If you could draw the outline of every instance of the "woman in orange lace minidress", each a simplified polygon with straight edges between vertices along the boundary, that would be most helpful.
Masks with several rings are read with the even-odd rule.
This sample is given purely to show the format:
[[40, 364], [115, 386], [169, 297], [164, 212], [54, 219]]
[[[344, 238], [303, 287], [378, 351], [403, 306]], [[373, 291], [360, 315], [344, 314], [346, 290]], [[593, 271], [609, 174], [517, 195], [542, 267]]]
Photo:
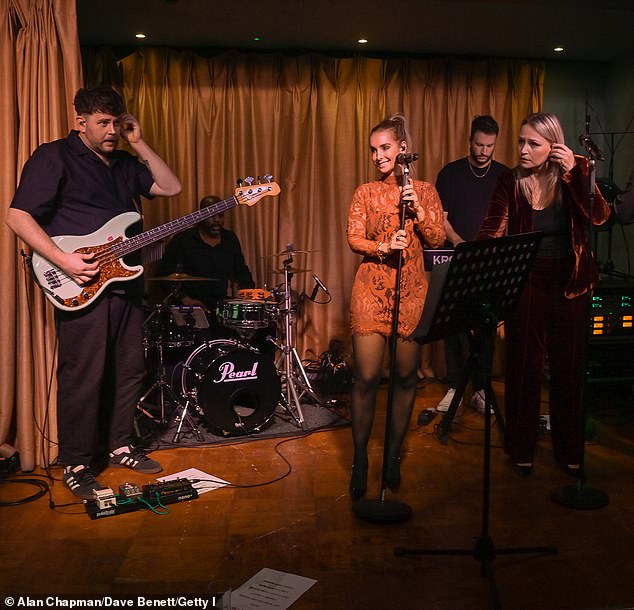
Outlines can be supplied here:
[[[398, 251], [403, 251], [400, 304], [390, 441], [386, 479], [389, 488], [397, 492], [400, 482], [400, 450], [410, 419], [416, 393], [417, 370], [420, 345], [409, 338], [420, 320], [427, 290], [427, 281], [424, 270], [423, 247], [440, 248], [445, 240], [442, 205], [433, 184], [411, 179], [401, 189], [402, 167], [396, 162], [398, 154], [410, 149], [410, 141], [405, 118], [400, 113], [384, 120], [373, 128], [370, 134], [371, 158], [380, 175], [377, 180], [359, 186], [354, 193], [348, 214], [347, 236], [350, 249], [364, 256], [354, 279], [351, 302], [351, 320], [354, 361], [354, 383], [351, 400], [354, 459], [349, 491], [354, 500], [366, 494], [368, 466], [367, 446], [374, 418], [377, 389], [382, 379], [384, 356], [392, 330]], [[405, 227], [401, 230], [401, 200], [407, 206]]]

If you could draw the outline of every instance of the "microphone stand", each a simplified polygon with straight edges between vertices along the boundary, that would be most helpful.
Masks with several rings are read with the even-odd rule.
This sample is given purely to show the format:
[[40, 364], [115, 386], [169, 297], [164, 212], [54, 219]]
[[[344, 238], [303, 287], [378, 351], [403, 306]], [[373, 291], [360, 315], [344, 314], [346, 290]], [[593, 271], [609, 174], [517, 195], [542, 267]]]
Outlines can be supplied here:
[[[550, 498], [554, 502], [569, 508], [584, 510], [604, 508], [609, 502], [609, 497], [601, 490], [584, 485], [585, 437], [585, 418], [582, 418], [582, 437], [584, 441], [584, 449], [579, 467], [579, 476], [575, 485], [562, 486], [551, 492]], [[594, 231], [593, 218], [596, 190], [595, 176], [596, 170], [596, 163], [595, 152], [588, 147], [588, 157], [590, 168], [589, 179], [589, 212], [588, 247], [592, 248], [592, 239]], [[589, 332], [586, 327], [586, 343], [584, 373], [587, 366], [587, 360]], [[589, 322], [592, 302], [590, 293], [588, 294], [587, 313], [587, 321]], [[585, 376], [580, 382], [586, 384]]]
[[[402, 502], [385, 499], [387, 484], [388, 451], [391, 437], [391, 421], [393, 408], [395, 387], [396, 353], [400, 307], [401, 280], [403, 261], [403, 250], [399, 249], [397, 255], [397, 268], [395, 284], [395, 297], [390, 344], [390, 355], [388, 393], [386, 416], [381, 484], [379, 499], [375, 500], [363, 498], [355, 501], [352, 506], [354, 512], [358, 517], [375, 522], [398, 522], [407, 520], [413, 514], [410, 506]], [[403, 173], [401, 181], [401, 187], [405, 187], [409, 178], [409, 159], [413, 159], [415, 155], [403, 155]], [[404, 229], [406, 212], [406, 206], [401, 198], [400, 207], [400, 230]]]

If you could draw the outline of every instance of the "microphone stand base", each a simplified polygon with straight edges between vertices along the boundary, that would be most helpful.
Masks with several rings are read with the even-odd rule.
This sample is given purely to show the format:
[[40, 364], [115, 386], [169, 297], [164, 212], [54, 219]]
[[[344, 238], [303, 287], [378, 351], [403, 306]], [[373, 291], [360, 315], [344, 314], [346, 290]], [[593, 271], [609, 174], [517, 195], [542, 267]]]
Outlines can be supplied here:
[[412, 510], [410, 506], [401, 502], [395, 501], [360, 499], [352, 503], [352, 508], [357, 517], [368, 521], [377, 522], [402, 522], [408, 520], [412, 514]]
[[591, 510], [603, 508], [609, 504], [609, 497], [602, 491], [592, 487], [573, 485], [568, 486], [563, 486], [551, 492], [550, 497], [552, 501], [565, 507], [580, 510]]

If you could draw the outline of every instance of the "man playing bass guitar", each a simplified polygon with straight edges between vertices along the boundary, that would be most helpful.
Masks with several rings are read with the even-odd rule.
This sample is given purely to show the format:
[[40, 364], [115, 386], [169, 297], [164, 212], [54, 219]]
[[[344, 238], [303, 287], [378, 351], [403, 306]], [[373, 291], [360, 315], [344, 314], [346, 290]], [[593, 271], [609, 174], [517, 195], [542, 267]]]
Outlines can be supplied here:
[[[6, 218], [7, 225], [38, 254], [60, 270], [64, 277], [82, 287], [100, 275], [100, 260], [95, 252], [66, 251], [50, 237], [64, 234], [74, 236], [93, 232], [123, 212], [140, 212], [141, 197], [174, 196], [181, 192], [180, 181], [169, 167], [145, 141], [137, 120], [125, 111], [123, 100], [118, 93], [106, 86], [78, 90], [75, 97], [76, 127], [67, 137], [38, 147], [24, 167], [19, 185]], [[92, 469], [100, 458], [98, 446], [106, 446], [110, 466], [128, 467], [143, 473], [159, 473], [161, 466], [131, 445], [135, 407], [141, 392], [144, 370], [142, 335], [142, 279], [138, 277], [130, 281], [112, 284], [88, 306], [76, 311], [55, 309], [59, 347], [57, 371], [59, 460], [65, 465], [63, 483], [80, 499], [94, 499], [95, 490], [102, 489]], [[126, 141], [139, 158], [116, 148], [121, 137]]]

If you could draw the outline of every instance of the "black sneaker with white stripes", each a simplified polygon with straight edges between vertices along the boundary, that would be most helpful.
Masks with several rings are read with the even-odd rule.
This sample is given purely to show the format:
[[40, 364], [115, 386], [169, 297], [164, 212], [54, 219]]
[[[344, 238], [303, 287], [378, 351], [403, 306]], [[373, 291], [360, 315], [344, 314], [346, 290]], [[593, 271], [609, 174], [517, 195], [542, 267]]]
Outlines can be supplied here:
[[74, 495], [84, 500], [95, 500], [95, 490], [107, 489], [99, 484], [90, 468], [85, 465], [66, 466], [63, 475], [63, 483]]
[[109, 464], [114, 467], [126, 467], [141, 473], [148, 474], [158, 473], [162, 471], [161, 465], [157, 462], [149, 458], [142, 450], [128, 446], [127, 451], [120, 453], [109, 452]]

